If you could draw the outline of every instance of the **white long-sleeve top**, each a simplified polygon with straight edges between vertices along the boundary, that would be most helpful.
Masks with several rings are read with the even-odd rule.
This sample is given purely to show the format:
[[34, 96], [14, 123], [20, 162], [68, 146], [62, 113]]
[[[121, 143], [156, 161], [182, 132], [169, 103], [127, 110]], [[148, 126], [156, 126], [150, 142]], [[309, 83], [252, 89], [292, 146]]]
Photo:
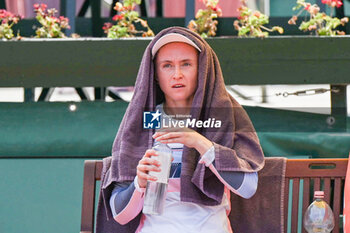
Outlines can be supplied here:
[[[245, 198], [250, 198], [256, 191], [258, 179], [257, 173], [231, 172], [220, 172], [215, 169], [215, 152], [213, 146], [203, 155], [199, 163], [204, 163], [218, 178], [225, 186], [225, 189], [221, 204], [214, 206], [209, 206], [188, 202], [182, 202], [180, 199], [180, 184], [181, 164], [183, 149], [183, 144], [179, 143], [169, 143], [168, 145], [172, 150], [172, 154], [174, 158], [169, 179], [168, 189], [163, 214], [158, 216], [150, 215], [142, 215], [140, 223], [136, 232], [139, 233], [176, 233], [180, 232], [189, 233], [195, 232], [208, 233], [228, 233], [232, 232], [228, 216], [231, 210], [230, 201], [230, 191]], [[133, 182], [129, 183], [116, 184], [110, 199], [110, 205], [115, 220], [121, 224], [125, 224], [136, 217], [142, 210], [145, 189], [138, 186], [137, 176]]]

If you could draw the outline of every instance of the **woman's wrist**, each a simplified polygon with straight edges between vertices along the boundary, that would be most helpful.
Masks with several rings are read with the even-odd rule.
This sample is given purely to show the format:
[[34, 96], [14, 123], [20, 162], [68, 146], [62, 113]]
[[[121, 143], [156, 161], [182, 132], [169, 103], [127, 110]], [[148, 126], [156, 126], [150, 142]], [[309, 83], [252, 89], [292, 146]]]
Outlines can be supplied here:
[[197, 141], [197, 145], [195, 146], [196, 150], [200, 153], [201, 156], [205, 154], [213, 145], [213, 142], [212, 142], [203, 136], [202, 135], [203, 139], [204, 140], [199, 140]]
[[144, 192], [146, 187], [146, 185], [144, 185], [140, 184], [139, 180], [137, 176], [135, 176], [134, 181], [134, 183], [135, 189], [139, 191], [140, 192]]

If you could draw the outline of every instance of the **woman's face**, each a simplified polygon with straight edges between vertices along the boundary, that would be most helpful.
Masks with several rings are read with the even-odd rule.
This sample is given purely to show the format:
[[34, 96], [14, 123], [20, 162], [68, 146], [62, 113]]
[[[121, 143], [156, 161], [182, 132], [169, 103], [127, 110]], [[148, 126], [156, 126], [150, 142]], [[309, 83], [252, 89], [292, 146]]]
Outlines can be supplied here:
[[156, 65], [156, 78], [161, 89], [164, 93], [167, 104], [174, 106], [182, 105], [183, 106], [191, 106], [197, 85], [198, 67], [198, 53], [195, 48], [185, 43], [179, 42], [174, 42], [165, 45], [158, 50], [155, 63]]

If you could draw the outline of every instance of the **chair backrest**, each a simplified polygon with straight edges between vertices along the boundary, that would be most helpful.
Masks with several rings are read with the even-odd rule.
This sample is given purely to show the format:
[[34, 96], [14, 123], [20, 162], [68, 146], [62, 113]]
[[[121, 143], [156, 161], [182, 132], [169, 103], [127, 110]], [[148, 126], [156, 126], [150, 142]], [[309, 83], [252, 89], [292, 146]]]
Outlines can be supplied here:
[[96, 181], [101, 180], [102, 164], [102, 160], [86, 160], [84, 164], [84, 168], [83, 189], [82, 206], [81, 219], [81, 228], [80, 233], [94, 233], [94, 224], [95, 202], [95, 197]]
[[[331, 206], [335, 217], [335, 225], [333, 233], [339, 233], [340, 227], [340, 217], [342, 210], [344, 182], [346, 174], [348, 159], [289, 159], [287, 161], [285, 177], [285, 193], [284, 202], [287, 208], [290, 199], [292, 202], [290, 206], [291, 210], [291, 216], [288, 216], [288, 208], [285, 209], [284, 219], [285, 221], [285, 232], [287, 232], [288, 221], [290, 224], [291, 232], [298, 232], [298, 223], [302, 222], [305, 211], [313, 199], [313, 193], [320, 190], [324, 191], [325, 196], [324, 200]], [[302, 209], [299, 211], [299, 202], [302, 202]], [[302, 226], [302, 232], [307, 233], [305, 229]]]
[[[285, 194], [284, 201], [286, 208], [291, 200], [292, 202], [290, 206], [292, 215], [288, 215], [288, 208], [285, 209], [284, 219], [285, 221], [285, 233], [287, 230], [288, 222], [291, 227], [291, 232], [298, 232], [298, 223], [302, 220], [303, 214], [312, 200], [313, 195], [313, 191], [323, 190], [325, 194], [325, 201], [330, 204], [333, 210], [335, 218], [335, 227], [332, 233], [339, 233], [340, 227], [340, 216], [342, 212], [342, 204], [344, 184], [348, 159], [287, 159], [285, 178]], [[102, 160], [86, 160], [84, 166], [83, 196], [82, 203], [81, 228], [81, 233], [94, 232], [95, 193], [96, 185], [96, 181], [101, 180]], [[299, 201], [302, 201], [302, 209], [299, 211]], [[298, 198], [302, 192], [301, 199]], [[307, 233], [303, 228], [302, 232]]]

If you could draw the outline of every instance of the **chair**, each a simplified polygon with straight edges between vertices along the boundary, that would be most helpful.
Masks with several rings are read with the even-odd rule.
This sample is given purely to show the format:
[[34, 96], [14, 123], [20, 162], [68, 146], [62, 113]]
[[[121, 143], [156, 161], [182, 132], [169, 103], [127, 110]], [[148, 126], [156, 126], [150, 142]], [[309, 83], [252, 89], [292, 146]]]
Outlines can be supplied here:
[[[286, 166], [285, 181], [286, 186], [285, 191], [285, 199], [284, 197], [285, 206], [288, 206], [289, 196], [290, 192], [289, 191], [292, 187], [292, 203], [290, 207], [291, 209], [291, 232], [297, 232], [298, 224], [302, 219], [298, 219], [299, 203], [302, 200], [302, 214], [304, 214], [307, 208], [312, 201], [313, 195], [313, 191], [323, 190], [325, 194], [324, 200], [331, 206], [335, 217], [335, 225], [333, 233], [339, 233], [340, 229], [340, 216], [342, 213], [342, 199], [348, 159], [289, 159]], [[287, 232], [288, 214], [288, 208], [285, 208], [285, 232]], [[303, 196], [301, 200], [299, 200], [299, 194], [302, 189]], [[307, 233], [305, 229], [302, 226], [302, 232]], [[301, 181], [303, 185], [301, 190], [300, 187]], [[290, 180], [292, 180], [292, 184], [290, 186]]]
[[[339, 233], [341, 227], [339, 223], [342, 212], [342, 202], [344, 183], [347, 167], [348, 159], [288, 159], [287, 162], [285, 176], [285, 192], [284, 201], [286, 207], [291, 199], [292, 203], [288, 206], [291, 208], [291, 216], [288, 215], [288, 208], [285, 208], [285, 213], [284, 218], [285, 224], [285, 232], [287, 232], [287, 226], [289, 221], [292, 233], [297, 232], [299, 221], [302, 221], [302, 215], [312, 200], [313, 195], [313, 191], [322, 190], [325, 192], [325, 201], [330, 204], [333, 210], [335, 218], [335, 225], [333, 233]], [[94, 228], [95, 196], [96, 182], [101, 179], [102, 161], [98, 160], [86, 160], [84, 166], [83, 197], [82, 204], [81, 227], [81, 233], [94, 233]], [[299, 195], [302, 190], [302, 209], [299, 211]], [[289, 192], [292, 187], [292, 193]], [[306, 233], [304, 229], [301, 232]], [[299, 187], [302, 183], [302, 188]]]

